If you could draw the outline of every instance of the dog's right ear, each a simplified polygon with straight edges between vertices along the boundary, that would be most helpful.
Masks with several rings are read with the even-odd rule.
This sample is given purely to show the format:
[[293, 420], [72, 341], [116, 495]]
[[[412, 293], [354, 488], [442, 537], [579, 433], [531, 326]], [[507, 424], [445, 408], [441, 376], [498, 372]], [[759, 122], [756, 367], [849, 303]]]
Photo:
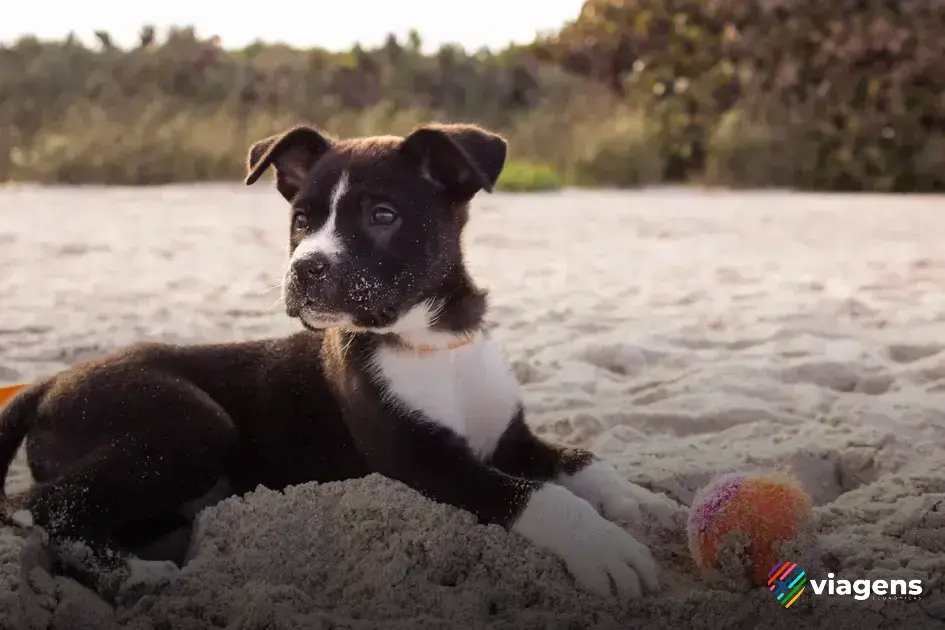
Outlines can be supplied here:
[[271, 164], [276, 170], [276, 187], [285, 199], [291, 202], [298, 193], [314, 165], [332, 146], [332, 141], [318, 130], [309, 126], [297, 126], [281, 134], [263, 139], [251, 146], [248, 152], [246, 186], [255, 183]]
[[472, 124], [431, 124], [416, 129], [405, 138], [401, 149], [419, 162], [422, 175], [459, 200], [467, 201], [480, 190], [492, 192], [505, 163], [507, 152], [507, 141], [499, 135]]

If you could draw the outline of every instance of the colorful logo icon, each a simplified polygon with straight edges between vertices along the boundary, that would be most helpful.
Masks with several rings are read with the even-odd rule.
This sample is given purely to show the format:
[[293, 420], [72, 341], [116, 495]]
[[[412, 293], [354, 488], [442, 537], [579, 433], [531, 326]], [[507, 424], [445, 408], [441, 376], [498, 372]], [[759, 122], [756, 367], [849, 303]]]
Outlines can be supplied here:
[[806, 572], [795, 563], [788, 561], [774, 566], [770, 571], [768, 581], [769, 589], [784, 608], [789, 608], [800, 596], [805, 590], [807, 581]]

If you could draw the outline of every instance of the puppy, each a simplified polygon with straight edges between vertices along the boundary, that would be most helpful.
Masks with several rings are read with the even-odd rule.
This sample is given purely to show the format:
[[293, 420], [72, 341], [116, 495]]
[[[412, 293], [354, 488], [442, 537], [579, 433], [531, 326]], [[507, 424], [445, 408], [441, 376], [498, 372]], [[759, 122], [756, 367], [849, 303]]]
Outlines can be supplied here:
[[249, 149], [247, 186], [274, 168], [276, 189], [289, 205], [289, 261], [283, 284], [284, 310], [304, 328], [289, 337], [238, 343], [185, 346], [145, 343], [74, 367], [23, 390], [0, 414], [0, 472], [3, 476], [23, 439], [36, 485], [6, 506], [41, 528], [65, 570], [114, 600], [172, 579], [183, 559], [146, 560], [131, 553], [136, 547], [185, 524], [202, 505], [264, 485], [275, 490], [297, 483], [345, 480], [376, 472], [404, 483], [428, 497], [471, 512], [482, 522], [499, 524], [559, 556], [579, 583], [594, 591], [635, 597], [658, 588], [657, 569], [648, 549], [610, 519], [638, 522], [643, 511], [667, 519], [673, 509], [666, 500], [628, 481], [588, 451], [557, 446], [536, 438], [525, 423], [517, 382], [483, 323], [488, 300], [466, 269], [461, 241], [471, 199], [481, 190], [491, 192], [506, 162], [506, 142], [500, 136], [473, 125], [428, 125], [405, 136], [336, 140], [307, 125], [258, 142]]

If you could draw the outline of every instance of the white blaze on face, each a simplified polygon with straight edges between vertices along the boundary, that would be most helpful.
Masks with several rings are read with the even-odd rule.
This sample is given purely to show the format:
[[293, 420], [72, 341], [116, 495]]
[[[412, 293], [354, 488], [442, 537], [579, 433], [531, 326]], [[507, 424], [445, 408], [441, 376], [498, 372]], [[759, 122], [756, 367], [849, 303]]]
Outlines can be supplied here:
[[329, 206], [329, 215], [325, 223], [319, 229], [302, 240], [292, 254], [292, 260], [301, 259], [313, 254], [321, 254], [333, 258], [337, 257], [343, 253], [343, 243], [337, 229], [337, 218], [340, 201], [347, 192], [349, 187], [348, 174], [345, 170], [331, 191]]

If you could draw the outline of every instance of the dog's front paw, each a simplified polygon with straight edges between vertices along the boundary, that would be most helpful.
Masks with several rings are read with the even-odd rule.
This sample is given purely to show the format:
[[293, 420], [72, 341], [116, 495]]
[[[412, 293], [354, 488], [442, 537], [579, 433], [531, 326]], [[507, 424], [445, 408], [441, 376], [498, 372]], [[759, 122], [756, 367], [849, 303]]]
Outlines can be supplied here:
[[547, 549], [562, 559], [574, 578], [585, 587], [602, 595], [616, 594], [632, 597], [640, 597], [645, 589], [653, 592], [659, 588], [656, 565], [648, 548], [627, 532], [599, 515], [591, 504], [562, 487], [549, 484], [534, 493], [512, 529], [537, 545]]
[[682, 526], [686, 517], [685, 508], [664, 495], [660, 495], [629, 481], [606, 462], [596, 461], [573, 475], [568, 475], [560, 479], [562, 485], [589, 502], [605, 517], [612, 520], [620, 520], [633, 525], [639, 524], [648, 519], [665, 529], [676, 529]]
[[167, 585], [177, 577], [181, 570], [175, 563], [168, 561], [158, 561], [144, 560], [137, 558], [130, 558], [127, 562], [127, 576], [120, 585], [116, 598], [116, 603], [124, 606], [128, 606], [144, 596], [152, 593]]

